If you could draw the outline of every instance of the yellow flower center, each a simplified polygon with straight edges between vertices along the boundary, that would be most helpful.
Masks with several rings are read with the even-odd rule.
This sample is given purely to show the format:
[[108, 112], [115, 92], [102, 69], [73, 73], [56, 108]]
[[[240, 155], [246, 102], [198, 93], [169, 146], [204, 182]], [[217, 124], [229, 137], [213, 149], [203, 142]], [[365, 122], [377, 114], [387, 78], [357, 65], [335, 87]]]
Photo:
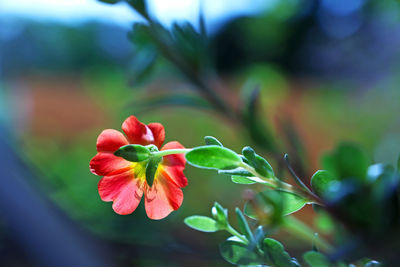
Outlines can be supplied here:
[[[144, 162], [132, 162], [131, 166], [130, 167], [134, 174], [135, 179], [139, 179], [142, 185], [146, 180], [146, 173], [147, 161], [142, 161]], [[163, 169], [162, 164], [159, 164], [155, 173], [154, 178], [154, 182], [156, 182], [158, 176]]]

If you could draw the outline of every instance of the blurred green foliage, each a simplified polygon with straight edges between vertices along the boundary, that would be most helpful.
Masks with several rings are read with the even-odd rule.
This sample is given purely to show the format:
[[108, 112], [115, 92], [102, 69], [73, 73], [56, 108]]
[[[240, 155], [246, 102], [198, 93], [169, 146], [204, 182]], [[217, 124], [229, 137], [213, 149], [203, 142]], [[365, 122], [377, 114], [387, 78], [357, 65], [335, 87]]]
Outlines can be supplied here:
[[[386, 1], [368, 1], [352, 14], [363, 18], [363, 27], [353, 34], [342, 38], [333, 37], [322, 23], [324, 18], [338, 18], [313, 1], [282, 1], [257, 15], [232, 19], [213, 34], [187, 23], [176, 23], [169, 28], [155, 21], [153, 25], [143, 22], [135, 24], [130, 32], [114, 26], [96, 23], [76, 26], [68, 26], [41, 22], [19, 21], [21, 33], [9, 42], [2, 41], [2, 71], [5, 75], [5, 98], [12, 103], [13, 97], [11, 89], [28, 76], [36, 76], [42, 79], [66, 77], [73, 83], [79, 84], [86, 102], [99, 104], [98, 114], [109, 119], [84, 131], [70, 127], [69, 131], [80, 132], [72, 139], [60, 130], [57, 135], [47, 136], [33, 131], [29, 120], [47, 120], [37, 116], [33, 110], [27, 124], [18, 134], [25, 155], [37, 168], [44, 192], [71, 217], [91, 232], [112, 244], [132, 244], [150, 248], [154, 246], [174, 248], [181, 253], [187, 247], [212, 255], [207, 263], [223, 264], [214, 251], [220, 236], [203, 236], [186, 228], [181, 220], [194, 212], [205, 215], [214, 201], [222, 202], [230, 210], [245, 203], [241, 198], [244, 186], [228, 182], [230, 178], [210, 171], [187, 168], [185, 173], [189, 179], [182, 208], [160, 223], [147, 220], [142, 205], [131, 215], [122, 217], [113, 213], [109, 203], [101, 202], [97, 192], [98, 177], [89, 173], [88, 162], [95, 153], [95, 138], [105, 128], [119, 129], [122, 121], [131, 114], [138, 114], [144, 122], [162, 122], [165, 126], [168, 140], [178, 140], [189, 148], [203, 143], [202, 136], [213, 135], [235, 151], [248, 144], [254, 146], [258, 153], [270, 156], [272, 166], [278, 167], [285, 151], [292, 155], [296, 170], [303, 169], [302, 173], [306, 178], [317, 169], [324, 168], [331, 172], [337, 187], [331, 194], [331, 220], [340, 209], [339, 221], [356, 227], [361, 238], [372, 229], [376, 236], [395, 234], [396, 198], [393, 190], [397, 182], [397, 171], [385, 164], [393, 164], [400, 148], [398, 119], [400, 92], [397, 87], [399, 79], [397, 26], [399, 22], [397, 2]], [[327, 156], [321, 165], [317, 163], [320, 155], [344, 139], [363, 145], [364, 153], [353, 146], [342, 145]], [[132, 260], [128, 254], [120, 256], [137, 264], [156, 265], [149, 253]], [[317, 224], [323, 231], [332, 232], [326, 213]], [[17, 121], [19, 111], [11, 104], [7, 113]], [[144, 15], [143, 1], [128, 1]], [[324, 196], [324, 183], [312, 186], [320, 196]], [[383, 248], [393, 240], [378, 244], [374, 236], [365, 245], [377, 244]], [[68, 104], [59, 98], [56, 104], [61, 107]], [[280, 198], [276, 197], [275, 205], [279, 209]], [[371, 162], [383, 162], [378, 167]], [[257, 190], [260, 185], [248, 185]], [[77, 121], [80, 116], [70, 115]], [[55, 91], [67, 89], [51, 88]]]

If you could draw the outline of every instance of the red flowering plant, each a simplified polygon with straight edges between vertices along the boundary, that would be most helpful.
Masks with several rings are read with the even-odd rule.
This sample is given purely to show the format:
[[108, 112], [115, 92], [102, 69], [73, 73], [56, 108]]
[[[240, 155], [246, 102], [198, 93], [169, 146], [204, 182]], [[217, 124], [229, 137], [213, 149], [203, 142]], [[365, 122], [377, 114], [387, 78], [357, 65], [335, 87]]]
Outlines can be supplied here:
[[[142, 99], [148, 104], [138, 103], [137, 107], [173, 104], [212, 109], [233, 123], [240, 125], [257, 148], [268, 154], [280, 169], [276, 174], [267, 160], [246, 145], [239, 154], [226, 147], [214, 137], [205, 137], [206, 145], [188, 149], [176, 142], [169, 143], [161, 148], [164, 138], [164, 129], [160, 124], [152, 123], [146, 126], [133, 117], [127, 118], [122, 127], [126, 137], [116, 130], [106, 130], [98, 138], [97, 147], [98, 153], [92, 160], [90, 165], [93, 173], [103, 177], [99, 183], [99, 193], [102, 200], [113, 201], [113, 209], [120, 214], [128, 214], [134, 211], [144, 194], [146, 213], [152, 219], [161, 219], [180, 207], [183, 199], [181, 188], [188, 184], [183, 172], [186, 162], [194, 167], [217, 170], [221, 174], [230, 176], [232, 182], [246, 186], [245, 203], [242, 209], [236, 208], [237, 224], [236, 229], [230, 222], [227, 209], [215, 202], [211, 210], [212, 216], [191, 216], [185, 219], [185, 224], [194, 229], [205, 232], [227, 231], [231, 235], [219, 247], [222, 257], [230, 263], [242, 266], [254, 266], [293, 267], [300, 266], [323, 267], [337, 266], [344, 267], [369, 267], [381, 264], [369, 258], [375, 258], [390, 266], [398, 266], [398, 255], [389, 252], [400, 249], [400, 160], [397, 167], [381, 163], [372, 164], [368, 156], [354, 144], [343, 144], [322, 159], [323, 170], [316, 171], [312, 177], [307, 178], [307, 168], [302, 151], [301, 139], [289, 116], [280, 113], [278, 119], [280, 138], [276, 138], [260, 107], [260, 94], [263, 84], [269, 87], [271, 83], [266, 77], [276, 78], [276, 74], [270, 75], [270, 64], [254, 54], [246, 54], [252, 50], [233, 47], [226, 43], [225, 36], [241, 36], [239, 42], [232, 37], [233, 44], [252, 44], [260, 39], [258, 34], [255, 39], [241, 33], [259, 26], [262, 21], [269, 22], [271, 17], [240, 18], [217, 34], [208, 35], [204, 16], [200, 12], [198, 28], [189, 23], [175, 23], [168, 29], [149, 11], [147, 0], [98, 0], [110, 4], [125, 2], [144, 19], [135, 23], [129, 36], [135, 47], [136, 59], [133, 65], [133, 80], [138, 84], [146, 80], [154, 67], [166, 63], [181, 73], [190, 84], [189, 88], [197, 91], [202, 98], [191, 94], [157, 95]], [[298, 239], [303, 239], [313, 250], [304, 252], [300, 259], [291, 257], [282, 244], [271, 237], [282, 230], [288, 232]], [[239, 70], [247, 70], [251, 67], [251, 73], [259, 73], [263, 75], [250, 75], [244, 84], [241, 94], [225, 90], [223, 79], [218, 79], [218, 74], [230, 69], [236, 78]], [[292, 215], [307, 205], [313, 205], [315, 226], [311, 228]], [[237, 57], [237, 51], [247, 59], [222, 65], [218, 58]], [[296, 164], [294, 168], [290, 164], [286, 154], [283, 161], [280, 152], [282, 147], [290, 152]], [[292, 184], [287, 182], [285, 175], [290, 175], [293, 179]], [[276, 5], [275, 11], [284, 10], [281, 5]], [[279, 25], [284, 24], [279, 17]], [[281, 168], [286, 165], [287, 172]], [[258, 193], [259, 188], [266, 189]]]
[[137, 207], [144, 195], [146, 213], [150, 219], [162, 219], [182, 205], [183, 195], [181, 188], [187, 186], [187, 179], [183, 173], [186, 161], [183, 154], [175, 154], [186, 150], [181, 144], [175, 141], [167, 143], [162, 147], [165, 137], [164, 127], [158, 123], [143, 124], [135, 116], [129, 116], [122, 125], [122, 129], [126, 136], [117, 130], [109, 129], [102, 131], [97, 140], [97, 154], [90, 162], [90, 169], [92, 173], [103, 177], [98, 184], [98, 190], [102, 201], [113, 201], [112, 207], [116, 213], [123, 215], [132, 213]]
[[[185, 224], [196, 230], [206, 232], [226, 231], [232, 235], [219, 246], [223, 258], [230, 263], [243, 266], [265, 265], [270, 266], [303, 266], [297, 259], [291, 257], [280, 242], [269, 236], [282, 228], [299, 238], [312, 242], [314, 250], [303, 253], [303, 261], [310, 267], [349, 266], [341, 258], [331, 256], [336, 251], [334, 245], [319, 236], [310, 228], [291, 215], [310, 203], [328, 221], [338, 215], [342, 224], [347, 222], [363, 225], [365, 231], [372, 231], [377, 223], [392, 227], [393, 219], [379, 219], [383, 213], [390, 214], [391, 209], [379, 208], [375, 206], [377, 199], [386, 205], [393, 201], [386, 190], [398, 185], [399, 173], [392, 167], [379, 164], [368, 166], [368, 159], [358, 148], [345, 143], [325, 158], [326, 170], [316, 171], [311, 180], [311, 186], [307, 186], [296, 174], [289, 162], [287, 154], [284, 158], [297, 186], [292, 185], [277, 177], [268, 161], [259, 155], [251, 147], [245, 146], [240, 154], [224, 147], [220, 141], [210, 136], [205, 137], [205, 145], [192, 148], [185, 148], [177, 141], [170, 142], [161, 147], [165, 138], [164, 127], [158, 123], [143, 124], [135, 116], [130, 116], [122, 125], [123, 134], [117, 130], [107, 129], [100, 134], [97, 140], [97, 154], [90, 162], [90, 170], [95, 174], [103, 177], [98, 184], [99, 197], [104, 201], [112, 201], [114, 212], [123, 215], [131, 214], [136, 208], [144, 195], [146, 214], [151, 219], [162, 219], [181, 206], [183, 199], [182, 188], [189, 184], [183, 172], [186, 162], [195, 167], [216, 170], [221, 174], [230, 175], [233, 183], [245, 185], [260, 184], [267, 189], [258, 193], [249, 190], [243, 210], [236, 208], [238, 228], [234, 228], [229, 220], [228, 211], [216, 202], [211, 209], [212, 217], [196, 215], [185, 218]], [[351, 184], [354, 190], [353, 180], [339, 177], [358, 177], [369, 182], [355, 191], [345, 195]], [[374, 220], [365, 221], [364, 216], [359, 216], [353, 211], [360, 208], [374, 215]], [[377, 266], [378, 262], [368, 259], [357, 261], [358, 266]], [[371, 197], [356, 195], [364, 190], [373, 190]], [[359, 259], [363, 254], [353, 254], [351, 260]], [[397, 199], [395, 192], [392, 198]]]

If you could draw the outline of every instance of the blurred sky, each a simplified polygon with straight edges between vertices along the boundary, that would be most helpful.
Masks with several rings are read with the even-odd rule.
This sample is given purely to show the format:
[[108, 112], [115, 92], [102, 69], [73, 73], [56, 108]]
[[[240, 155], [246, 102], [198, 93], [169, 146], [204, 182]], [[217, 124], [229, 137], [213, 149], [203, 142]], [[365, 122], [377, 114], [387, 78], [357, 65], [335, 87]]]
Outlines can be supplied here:
[[[78, 23], [93, 19], [112, 22], [129, 27], [132, 21], [139, 19], [139, 16], [132, 11], [124, 2], [113, 6], [93, 0], [14, 0], [10, 1], [6, 0], [0, 0], [0, 16], [9, 15], [44, 20], [56, 21], [68, 23]], [[218, 23], [238, 15], [260, 11], [261, 5], [265, 8], [269, 6], [273, 6], [278, 0], [237, 0], [233, 1], [229, 0], [203, 0], [201, 4], [206, 15], [208, 22], [214, 23]], [[163, 0], [149, 0], [148, 2], [152, 13], [164, 23], [169, 24], [175, 20], [187, 20], [195, 22], [197, 18], [201, 0], [171, 0], [167, 1]]]

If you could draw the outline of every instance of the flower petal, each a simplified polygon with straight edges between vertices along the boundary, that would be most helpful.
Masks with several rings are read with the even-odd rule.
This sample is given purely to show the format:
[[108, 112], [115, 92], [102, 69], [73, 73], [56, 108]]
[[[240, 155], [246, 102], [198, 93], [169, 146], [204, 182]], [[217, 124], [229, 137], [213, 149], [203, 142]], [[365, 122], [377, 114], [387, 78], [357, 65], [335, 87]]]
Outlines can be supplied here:
[[144, 145], [153, 144], [155, 143], [153, 134], [149, 127], [142, 123], [134, 116], [129, 116], [124, 122], [122, 126], [122, 130], [124, 131], [127, 136], [129, 142], [133, 144], [139, 144]]
[[98, 136], [97, 141], [97, 151], [100, 152], [108, 152], [112, 153], [119, 149], [120, 147], [128, 144], [128, 142], [125, 136], [120, 132], [116, 130], [112, 129], [106, 129]]
[[[164, 145], [161, 149], [161, 151], [165, 150], [176, 149], [183, 149], [185, 148], [183, 145], [176, 141], [171, 141]], [[174, 159], [173, 161], [174, 165], [180, 165], [184, 166], [186, 162], [186, 160], [184, 154], [174, 154], [172, 155]], [[164, 158], [170, 158], [172, 159], [169, 154], [169, 156], [165, 156]], [[171, 163], [172, 165], [172, 162]]]
[[108, 175], [121, 169], [123, 169], [130, 166], [132, 163], [120, 157], [118, 157], [110, 153], [105, 153], [99, 152], [91, 159], [90, 164], [90, 168], [91, 172], [97, 175], [102, 176]]
[[181, 205], [183, 200], [183, 193], [181, 189], [174, 183], [167, 178], [166, 179], [165, 175], [161, 169], [157, 175], [151, 188], [148, 188], [145, 194], [145, 207], [147, 215], [151, 219], [158, 220], [164, 218], [168, 215], [173, 211], [178, 209]]
[[117, 214], [124, 215], [132, 213], [136, 209], [139, 204], [143, 194], [143, 192], [140, 188], [140, 179], [135, 179], [132, 170], [130, 170], [125, 172], [110, 176], [106, 176], [98, 182], [98, 186], [99, 194], [103, 201], [112, 201], [114, 202], [112, 206], [114, 210]]
[[171, 167], [163, 166], [164, 170], [167, 177], [168, 178], [179, 187], [182, 187], [180, 188], [187, 186], [188, 182], [183, 172], [184, 168], [185, 167]]
[[165, 139], [165, 130], [162, 124], [158, 123], [149, 123], [148, 126], [152, 132], [154, 137], [154, 143], [159, 149], [163, 143]]
[[[181, 187], [185, 187], [188, 183], [187, 179], [184, 174], [183, 171], [185, 167], [186, 160], [184, 154], [171, 154], [173, 155], [164, 156], [163, 158], [162, 165], [164, 170], [167, 174], [169, 179], [171, 179], [177, 186]], [[184, 148], [179, 142], [174, 141], [166, 144], [161, 150]]]

